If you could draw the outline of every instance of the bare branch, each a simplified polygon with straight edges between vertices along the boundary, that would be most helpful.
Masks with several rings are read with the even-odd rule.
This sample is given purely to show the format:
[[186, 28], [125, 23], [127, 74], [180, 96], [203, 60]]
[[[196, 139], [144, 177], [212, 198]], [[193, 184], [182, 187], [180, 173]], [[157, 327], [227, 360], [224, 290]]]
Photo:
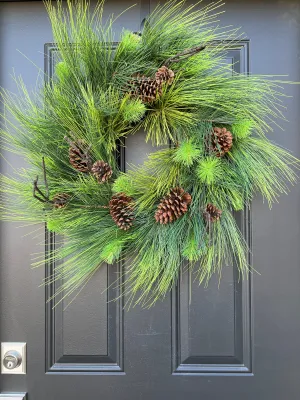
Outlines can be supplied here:
[[[44, 156], [42, 159], [42, 164], [44, 180], [46, 194], [45, 194], [39, 189], [38, 185], [38, 181], [39, 177], [37, 176], [33, 183], [33, 197], [35, 198], [41, 202], [46, 203], [53, 204], [53, 200], [52, 202], [49, 198], [49, 189], [46, 174], [46, 170]], [[38, 192], [38, 196], [37, 194]]]
[[[40, 201], [40, 202], [47, 203], [49, 200], [41, 191], [38, 187], [38, 176], [37, 176], [33, 183], [33, 197]], [[37, 192], [41, 197], [40, 197], [35, 193]]]
[[46, 169], [44, 157], [42, 157], [42, 162], [43, 172], [45, 188], [46, 193], [45, 197], [49, 200], [49, 190], [46, 174]]

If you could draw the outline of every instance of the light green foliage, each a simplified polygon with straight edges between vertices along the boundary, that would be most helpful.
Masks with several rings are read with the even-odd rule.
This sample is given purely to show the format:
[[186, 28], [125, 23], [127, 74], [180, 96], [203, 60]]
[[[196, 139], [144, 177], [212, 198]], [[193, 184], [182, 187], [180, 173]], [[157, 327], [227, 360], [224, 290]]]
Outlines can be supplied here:
[[185, 247], [183, 248], [182, 255], [184, 258], [191, 262], [197, 262], [201, 257], [204, 252], [204, 249], [200, 247], [202, 245], [203, 247], [203, 243], [200, 243], [199, 243], [197, 239], [193, 237], [190, 237], [186, 243]]
[[113, 192], [116, 193], [124, 193], [129, 196], [131, 196], [135, 194], [134, 183], [132, 178], [131, 178], [126, 174], [120, 174], [118, 178], [114, 181], [112, 188]]
[[235, 266], [238, 268], [240, 276], [243, 277], [248, 273], [250, 267], [248, 263], [249, 251], [247, 244], [240, 231], [232, 214], [224, 209], [221, 219], [219, 223], [215, 223], [210, 226], [210, 231], [208, 241], [208, 250], [201, 256], [199, 268], [197, 272], [199, 281], [201, 284], [203, 282], [207, 284], [212, 275], [215, 273], [221, 274], [223, 266]]
[[231, 204], [233, 209], [237, 211], [243, 210], [246, 204], [248, 203], [246, 203], [242, 189], [241, 190], [242, 185], [241, 184], [239, 188], [237, 185], [229, 185], [229, 186], [226, 191], [226, 197], [227, 203]]
[[124, 240], [120, 239], [115, 239], [117, 240], [113, 240], [105, 246], [102, 250], [100, 254], [100, 258], [104, 259], [103, 260], [109, 264], [112, 264], [118, 260], [121, 254], [122, 249], [124, 244]]
[[234, 138], [239, 139], [243, 139], [247, 137], [251, 134], [251, 130], [253, 126], [253, 122], [250, 120], [242, 120], [234, 123], [231, 128]]
[[299, 168], [299, 161], [293, 156], [285, 150], [275, 145], [267, 139], [261, 138], [255, 138], [249, 137], [239, 142], [230, 156], [234, 163], [236, 170], [237, 181], [248, 195], [249, 198], [256, 192], [260, 192], [267, 200], [270, 206], [274, 202], [278, 201], [280, 194], [289, 192], [288, 183], [295, 184], [297, 180], [297, 176], [294, 170]]
[[156, 102], [148, 105], [148, 111], [143, 124], [144, 128], [147, 133], [146, 137], [146, 141], [152, 140], [151, 141], [153, 145], [165, 145], [169, 143], [169, 141], [175, 142], [182, 139], [180, 132], [184, 132], [184, 129], [191, 129], [199, 122], [199, 118], [197, 108], [193, 103], [194, 100], [192, 91], [186, 90], [186, 83], [182, 78], [180, 81], [180, 72], [176, 78], [174, 84], [169, 87], [165, 86], [163, 90], [162, 96], [158, 98]]
[[55, 67], [55, 71], [56, 75], [61, 81], [65, 81], [71, 77], [70, 71], [67, 64], [63, 62], [58, 62]]
[[180, 163], [185, 166], [189, 167], [190, 166], [200, 157], [201, 151], [198, 146], [197, 146], [190, 140], [184, 140], [178, 147], [174, 153], [174, 161]]
[[186, 222], [187, 220], [185, 216], [172, 225], [162, 226], [155, 223], [153, 216], [143, 219], [144, 224], [140, 226], [138, 235], [130, 248], [132, 252], [131, 254], [136, 254], [129, 267], [130, 273], [126, 285], [127, 289], [130, 293], [128, 303], [128, 307], [132, 301], [134, 305], [139, 302], [145, 307], [149, 307], [159, 298], [163, 297], [177, 280], [180, 269], [178, 268], [182, 262], [178, 244], [183, 242], [186, 235]]
[[[214, 272], [222, 274], [223, 265], [236, 266], [241, 276], [249, 271], [248, 258], [249, 250], [232, 214], [232, 210], [241, 210], [249, 205], [256, 192], [262, 194], [270, 205], [295, 182], [299, 161], [285, 150], [267, 140], [266, 134], [271, 131], [276, 119], [284, 119], [282, 85], [286, 83], [270, 77], [232, 73], [232, 67], [224, 62], [224, 55], [242, 36], [237, 28], [221, 28], [218, 21], [222, 2], [212, 3], [200, 8], [199, 4], [188, 6], [182, 1], [169, 1], [157, 6], [147, 19], [141, 36], [123, 30], [119, 44], [115, 43], [113, 24], [117, 17], [107, 16], [103, 19], [103, 1], [92, 10], [86, 1], [48, 1], [44, 3], [48, 12], [59, 57], [54, 76], [45, 76], [37, 82], [37, 90], [29, 93], [21, 78], [13, 76], [19, 93], [15, 95], [3, 89], [1, 95], [4, 104], [1, 150], [13, 152], [25, 158], [28, 168], [17, 170], [12, 167], [8, 176], [1, 176], [0, 207], [1, 219], [34, 225], [34, 231], [44, 232], [41, 222], [47, 224], [48, 229], [63, 236], [62, 244], [54, 251], [35, 256], [33, 266], [43, 266], [48, 262], [55, 262], [55, 274], [47, 278], [45, 284], [52, 284], [56, 278], [63, 283], [54, 295], [57, 300], [76, 295], [103, 264], [116, 262], [119, 258], [126, 259], [128, 273], [125, 288], [128, 292], [128, 306], [139, 302], [147, 308], [166, 294], [177, 281], [182, 268], [194, 268], [200, 282], [207, 282]], [[69, 142], [81, 140], [87, 144], [92, 162], [103, 160], [111, 165], [114, 172], [110, 182], [99, 184], [91, 173], [81, 173], [71, 166], [69, 158]], [[126, 146], [126, 138], [141, 129], [145, 130], [145, 139], [158, 146], [168, 145], [151, 153], [141, 166], [126, 166], [127, 173], [121, 172], [116, 158], [121, 146]], [[174, 187], [182, 187], [192, 198], [187, 213], [172, 223], [160, 226], [153, 217], [160, 202]], [[154, 79], [156, 71], [165, 64], [176, 74], [171, 85], [165, 83], [153, 102], [142, 103], [143, 98], [132, 94], [132, 83], [138, 75]], [[123, 193], [133, 198], [135, 217], [133, 225], [128, 231], [120, 230], [110, 215], [109, 204], [112, 194]], [[210, 152], [208, 146], [212, 128], [219, 125], [233, 131], [233, 145], [229, 153], [220, 159]], [[209, 222], [204, 216], [209, 202], [223, 211], [218, 222]], [[49, 201], [41, 202], [33, 197], [33, 182], [37, 175], [39, 190], [46, 195], [49, 189]], [[69, 200], [65, 207], [56, 209], [51, 202], [56, 194], [68, 194]], [[181, 57], [180, 53], [200, 44], [207, 48], [190, 57]], [[45, 161], [47, 186], [44, 181], [42, 157]]]
[[55, 218], [49, 218], [47, 221], [47, 228], [49, 231], [58, 233], [62, 230], [63, 226], [62, 228], [60, 221], [57, 218], [53, 217]]
[[144, 104], [139, 99], [136, 99], [132, 100], [127, 100], [124, 105], [123, 109], [123, 113], [124, 121], [130, 123], [136, 123], [140, 121], [144, 115], [146, 111], [146, 108]]
[[121, 53], [127, 53], [130, 57], [130, 53], [131, 53], [137, 50], [137, 49], [141, 44], [141, 36], [130, 31], [125, 30], [122, 35], [121, 39], [118, 45], [117, 51]]
[[197, 167], [197, 173], [198, 177], [202, 183], [208, 185], [212, 185], [218, 183], [223, 178], [224, 174], [224, 170], [221, 159], [216, 157], [217, 156], [208, 156], [200, 161]]

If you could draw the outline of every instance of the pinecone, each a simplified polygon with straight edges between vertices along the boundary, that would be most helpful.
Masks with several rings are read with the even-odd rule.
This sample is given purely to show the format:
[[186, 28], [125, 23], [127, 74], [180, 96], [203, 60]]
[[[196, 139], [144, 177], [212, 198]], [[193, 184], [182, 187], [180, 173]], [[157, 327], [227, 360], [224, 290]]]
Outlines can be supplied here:
[[207, 221], [213, 222], [217, 222], [220, 218], [222, 213], [222, 211], [212, 204], [207, 204], [206, 211], [205, 209], [204, 216]]
[[57, 193], [53, 198], [53, 204], [55, 208], [64, 208], [67, 204], [69, 200], [70, 196], [68, 194], [64, 193]]
[[165, 224], [170, 223], [176, 220], [181, 216], [186, 213], [188, 209], [188, 205], [190, 204], [192, 199], [190, 194], [186, 192], [180, 186], [175, 188], [171, 189], [170, 193], [162, 199], [160, 203], [157, 208], [155, 215], [156, 222], [158, 222], [161, 224]]
[[84, 140], [78, 139], [80, 140], [78, 140], [74, 142], [70, 142], [69, 153], [69, 159], [72, 166], [77, 170], [81, 172], [85, 172], [85, 173], [90, 171], [92, 163], [88, 145], [87, 144]]
[[171, 85], [174, 79], [175, 74], [174, 73], [173, 71], [165, 66], [163, 66], [159, 68], [155, 75], [156, 82], [157, 82], [161, 85], [165, 82], [169, 85]]
[[102, 183], [107, 182], [112, 175], [113, 173], [113, 171], [110, 165], [104, 161], [102, 160], [97, 160], [93, 165], [91, 169], [91, 171], [93, 174], [97, 179], [99, 183]]
[[225, 155], [231, 148], [232, 146], [232, 142], [233, 138], [231, 132], [229, 131], [225, 128], [214, 127], [211, 136], [210, 150], [214, 152], [217, 157], [221, 157]]
[[111, 199], [109, 203], [110, 214], [118, 227], [123, 230], [128, 230], [133, 225], [134, 217], [134, 209], [133, 202], [132, 198], [123, 193], [115, 194]]
[[153, 102], [156, 99], [157, 95], [161, 95], [161, 90], [162, 88], [161, 83], [158, 82], [154, 79], [148, 77], [142, 76], [137, 75], [130, 83], [131, 90], [130, 94], [134, 96], [140, 98], [142, 102], [149, 103]]

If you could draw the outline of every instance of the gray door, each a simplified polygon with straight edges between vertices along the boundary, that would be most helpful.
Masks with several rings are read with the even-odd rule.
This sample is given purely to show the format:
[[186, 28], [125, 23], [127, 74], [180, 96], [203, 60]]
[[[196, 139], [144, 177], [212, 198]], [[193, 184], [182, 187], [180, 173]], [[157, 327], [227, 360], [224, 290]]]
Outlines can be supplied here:
[[[30, 270], [31, 253], [49, 250], [56, 240], [41, 227], [32, 235], [26, 235], [30, 231], [15, 224], [1, 224], [0, 313], [0, 342], [27, 342], [27, 375], [0, 375], [0, 393], [13, 392], [27, 392], [29, 400], [78, 400], [98, 398], [108, 400], [222, 399], [239, 400], [297, 400], [300, 395], [300, 244], [300, 185], [271, 210], [258, 198], [254, 201], [251, 211], [237, 216], [247, 240], [252, 249], [252, 264], [261, 274], [250, 275], [248, 280], [241, 282], [232, 268], [225, 268], [222, 281], [213, 279], [207, 288], [199, 287], [188, 274], [183, 274], [177, 287], [169, 297], [149, 310], [142, 310], [139, 306], [124, 312], [122, 298], [116, 302], [106, 302], [117, 295], [112, 289], [105, 291], [122, 265], [102, 269], [71, 306], [63, 312], [63, 305], [53, 310], [51, 303], [44, 304], [54, 288], [43, 289], [38, 287], [44, 276], [51, 273], [52, 265], [47, 265], [45, 269]], [[264, 0], [227, 0], [223, 23], [243, 26], [248, 39], [236, 44], [226, 59], [238, 71], [265, 74], [288, 74], [291, 80], [300, 81], [300, 2], [293, 0], [278, 1]], [[14, 67], [16, 75], [22, 74], [27, 85], [34, 88], [37, 71], [35, 65], [51, 73], [55, 60], [55, 44], [51, 44], [51, 31], [42, 2], [0, 2], [0, 85], [14, 91], [14, 85], [9, 75]], [[295, 97], [286, 99], [288, 124], [283, 124], [286, 134], [275, 127], [273, 139], [300, 157], [300, 88], [294, 86], [287, 88], [286, 93]], [[119, 31], [124, 27], [138, 31], [141, 20], [149, 10], [155, 6], [154, 1], [135, 1], [136, 6], [121, 17], [117, 23]], [[142, 132], [126, 140], [125, 162], [141, 163], [144, 154], [151, 152]], [[117, 13], [130, 5], [132, 1], [108, 0], [105, 11]], [[2, 172], [10, 173], [12, 166], [23, 166], [21, 158], [9, 156], [10, 165], [1, 160]], [[21, 53], [25, 54], [32, 62], [28, 61]]]

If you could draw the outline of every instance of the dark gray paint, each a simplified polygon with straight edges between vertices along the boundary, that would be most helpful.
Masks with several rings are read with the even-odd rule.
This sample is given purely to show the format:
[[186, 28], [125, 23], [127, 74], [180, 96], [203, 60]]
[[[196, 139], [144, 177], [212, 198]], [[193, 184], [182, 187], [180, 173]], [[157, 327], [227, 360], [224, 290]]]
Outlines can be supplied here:
[[[43, 302], [49, 293], [37, 287], [44, 275], [43, 269], [30, 271], [30, 252], [43, 251], [44, 229], [40, 227], [40, 235], [23, 236], [29, 229], [17, 228], [18, 224], [1, 224], [0, 311], [1, 341], [26, 341], [28, 345], [28, 372], [26, 376], [0, 376], [0, 391], [28, 391], [30, 400], [64, 400], [93, 398], [132, 400], [196, 399], [295, 400], [299, 398], [300, 386], [299, 382], [300, 322], [298, 317], [300, 302], [300, 285], [299, 216], [300, 190], [297, 186], [271, 210], [259, 199], [254, 200], [251, 213], [237, 216], [243, 231], [253, 250], [253, 266], [262, 273], [240, 283], [232, 269], [226, 268], [220, 287], [216, 278], [205, 288], [192, 284], [189, 275], [183, 275], [178, 288], [164, 301], [149, 310], [143, 310], [139, 307], [123, 312], [122, 301], [107, 305], [103, 289], [121, 266], [104, 268], [65, 313], [58, 307], [55, 312]], [[226, 5], [227, 12], [222, 18], [224, 24], [242, 25], [250, 41], [241, 42], [238, 48], [229, 55], [228, 62], [239, 59], [241, 71], [266, 74], [289, 74], [291, 80], [300, 80], [299, 60], [300, 46], [300, 1], [229, 1]], [[51, 33], [42, 3], [38, 2], [0, 2], [0, 84], [8, 89], [15, 90], [8, 76], [14, 66], [17, 75], [22, 74], [27, 84], [34, 87], [36, 68], [16, 52], [17, 48], [44, 69], [44, 44], [52, 42]], [[300, 155], [299, 117], [300, 95], [299, 87], [286, 88], [286, 93], [295, 97], [286, 100], [288, 123], [281, 124], [289, 136], [275, 128], [273, 136], [276, 141]], [[139, 163], [152, 150], [150, 145], [145, 145], [142, 132], [126, 141], [125, 162]], [[155, 1], [144, 1], [118, 20], [119, 32], [123, 26], [137, 31], [141, 21]], [[107, 1], [108, 11], [119, 12], [132, 3], [128, 1]], [[20, 158], [8, 156], [13, 165], [22, 165]], [[8, 173], [9, 167], [2, 161], [1, 170]], [[52, 246], [52, 238], [47, 235], [47, 245]], [[116, 293], [108, 292], [107, 296], [113, 297]]]

